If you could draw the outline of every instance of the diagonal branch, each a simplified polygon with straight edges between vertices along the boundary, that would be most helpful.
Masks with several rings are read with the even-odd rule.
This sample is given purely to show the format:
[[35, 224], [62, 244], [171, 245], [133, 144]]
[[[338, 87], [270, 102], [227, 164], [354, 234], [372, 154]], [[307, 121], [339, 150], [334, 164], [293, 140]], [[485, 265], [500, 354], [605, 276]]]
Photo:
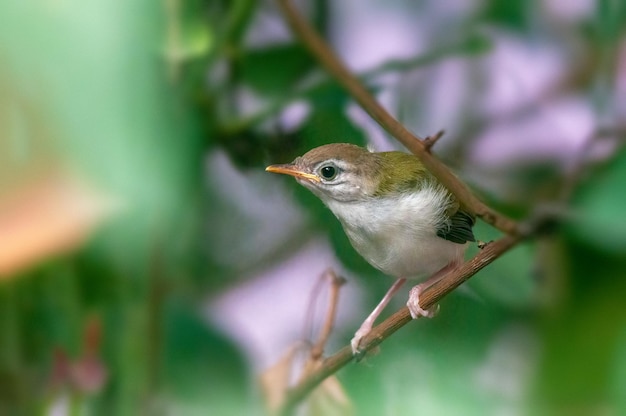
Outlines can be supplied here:
[[518, 232], [518, 223], [489, 207], [477, 198], [464, 183], [459, 180], [448, 168], [429, 152], [429, 148], [422, 142], [420, 138], [412, 133], [385, 110], [357, 78], [348, 69], [320, 36], [297, 11], [289, 0], [278, 0], [279, 5], [286, 19], [303, 43], [318, 60], [321, 65], [338, 81], [374, 120], [419, 158], [428, 170], [445, 186], [449, 189], [466, 209], [494, 227], [508, 234], [514, 234]]
[[[426, 289], [420, 296], [420, 306], [424, 309], [428, 309], [434, 306], [444, 297], [479, 271], [516, 245], [525, 237], [519, 234], [507, 235], [496, 241], [486, 244], [479, 254], [458, 268], [451, 271], [440, 280]], [[285, 402], [277, 414], [284, 415], [289, 415], [302, 400], [325, 379], [336, 372], [354, 359], [350, 345], [347, 345], [330, 357], [324, 360], [322, 366], [288, 391]], [[408, 308], [404, 307], [377, 326], [367, 335], [362, 340], [359, 347], [364, 353], [375, 347], [402, 327], [412, 320]]]

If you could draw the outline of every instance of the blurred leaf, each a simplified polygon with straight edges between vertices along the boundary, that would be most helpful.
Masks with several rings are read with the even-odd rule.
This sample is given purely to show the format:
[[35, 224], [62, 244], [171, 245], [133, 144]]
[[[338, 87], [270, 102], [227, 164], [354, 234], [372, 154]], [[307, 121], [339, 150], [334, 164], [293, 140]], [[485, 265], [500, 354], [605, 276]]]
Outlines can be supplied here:
[[[307, 398], [305, 405], [309, 408], [312, 415], [330, 415], [345, 416], [355, 414], [354, 405], [347, 395], [341, 383], [336, 375], [331, 375], [324, 380]], [[318, 362], [318, 365], [322, 364]]]
[[523, 0], [510, 0], [505, 2], [497, 0], [491, 0], [487, 2], [486, 9], [484, 13], [484, 19], [491, 23], [499, 23], [505, 26], [518, 30], [523, 29], [527, 26], [529, 17], [528, 12], [528, 4]]
[[[482, 270], [468, 282], [468, 286], [472, 289], [481, 297], [486, 297], [485, 301], [493, 303], [494, 301], [511, 309], [524, 309], [533, 304], [536, 287], [536, 283], [534, 266], [535, 246], [533, 242], [519, 245], [506, 253], [499, 259]], [[479, 220], [474, 229], [474, 233], [478, 239], [485, 242], [494, 241], [501, 237], [501, 233]], [[471, 258], [480, 251], [475, 244], [470, 244], [465, 258]]]
[[168, 391], [178, 406], [186, 407], [201, 406], [207, 414], [247, 414], [246, 408], [250, 407], [247, 381], [248, 375], [245, 362], [235, 346], [218, 333], [212, 330], [199, 316], [194, 307], [187, 302], [174, 299], [166, 306], [165, 327], [164, 373]]
[[622, 253], [626, 252], [626, 222], [623, 217], [626, 210], [626, 198], [624, 194], [624, 187], [626, 183], [626, 152], [622, 151], [619, 156], [600, 172], [596, 172], [594, 176], [588, 179], [575, 198], [576, 215], [575, 220], [567, 224], [567, 229], [571, 231], [579, 238], [611, 252]]
[[591, 242], [568, 241], [567, 250], [570, 289], [562, 306], [557, 313], [544, 317], [541, 323], [544, 343], [543, 357], [536, 383], [533, 401], [540, 404], [542, 412], [562, 409], [563, 405], [580, 410], [582, 414], [594, 413], [599, 408], [615, 409], [615, 403], [608, 401], [607, 390], [614, 378], [617, 355], [626, 325], [626, 304], [622, 295], [626, 292], [626, 258], [621, 255], [616, 255], [597, 247]]
[[[343, 88], [333, 81], [319, 83], [313, 88], [307, 91], [306, 98], [311, 101], [314, 107], [314, 111], [318, 116], [325, 115], [329, 113], [339, 112], [339, 114], [335, 114], [333, 121], [339, 122], [338, 126], [326, 126], [327, 128], [338, 129], [342, 128], [347, 129], [351, 122], [345, 117], [345, 110], [351, 98]], [[362, 139], [365, 144], [365, 139], [362, 132], [360, 137], [351, 138], [347, 136], [343, 141], [358, 144]], [[338, 140], [333, 141], [328, 141], [327, 143], [337, 142]], [[348, 129], [353, 130], [355, 126], [352, 126]], [[330, 114], [331, 118], [334, 114]]]
[[187, 24], [182, 26], [184, 33], [177, 32], [178, 25], [170, 24], [164, 53], [167, 60], [172, 64], [179, 64], [184, 61], [204, 56], [206, 56], [213, 46], [214, 40], [214, 35], [209, 27], [203, 22], [196, 22], [193, 24]]
[[286, 44], [246, 52], [242, 60], [242, 80], [258, 91], [266, 94], [283, 95], [288, 91], [292, 89], [295, 83], [311, 70], [314, 62], [307, 51], [299, 44]]
[[231, 1], [224, 2], [230, 7], [226, 21], [227, 29], [226, 38], [231, 44], [238, 45], [242, 41], [256, 10], [259, 3], [255, 0], [229, 0]]
[[290, 386], [291, 376], [295, 357], [300, 345], [292, 345], [281, 357], [275, 364], [262, 372], [259, 379], [264, 398], [266, 405], [270, 412], [276, 412], [284, 402], [286, 397], [287, 391]]
[[53, 255], [68, 251], [83, 243], [96, 226], [112, 213], [114, 206], [112, 202], [94, 190], [65, 175], [47, 173], [45, 177], [40, 177], [29, 183], [25, 183], [11, 193], [0, 198], [0, 278], [7, 278], [19, 271]]
[[[608, 44], [619, 41], [619, 36], [623, 29], [626, 22], [626, 3], [619, 1], [605, 0], [596, 1], [596, 10], [597, 24], [594, 26], [598, 36], [598, 40], [601, 45], [605, 47]], [[610, 53], [607, 48], [606, 52]]]
[[626, 391], [624, 387], [626, 384], [626, 327], [623, 327], [619, 336], [619, 340], [613, 356], [612, 380], [612, 385], [610, 391], [612, 398], [616, 404], [616, 413], [621, 414], [626, 413]]

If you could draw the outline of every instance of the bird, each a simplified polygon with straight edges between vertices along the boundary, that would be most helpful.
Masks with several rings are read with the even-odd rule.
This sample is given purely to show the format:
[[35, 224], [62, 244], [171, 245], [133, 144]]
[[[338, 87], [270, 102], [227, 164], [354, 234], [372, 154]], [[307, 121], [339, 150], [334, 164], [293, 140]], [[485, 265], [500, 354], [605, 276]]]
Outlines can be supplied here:
[[289, 175], [319, 198], [332, 212], [339, 221], [352, 246], [371, 266], [396, 279], [382, 299], [360, 326], [351, 341], [352, 353], [358, 355], [361, 341], [371, 330], [378, 316], [408, 279], [420, 282], [410, 290], [407, 305], [412, 318], [434, 316], [438, 307], [427, 310], [420, 308], [419, 297], [423, 290], [443, 277], [446, 273], [462, 264], [467, 244], [476, 240], [472, 230], [476, 218], [464, 209], [452, 193], [432, 175], [415, 155], [397, 151], [377, 152], [349, 143], [331, 143], [314, 148], [288, 164], [274, 164], [266, 168], [267, 172]]

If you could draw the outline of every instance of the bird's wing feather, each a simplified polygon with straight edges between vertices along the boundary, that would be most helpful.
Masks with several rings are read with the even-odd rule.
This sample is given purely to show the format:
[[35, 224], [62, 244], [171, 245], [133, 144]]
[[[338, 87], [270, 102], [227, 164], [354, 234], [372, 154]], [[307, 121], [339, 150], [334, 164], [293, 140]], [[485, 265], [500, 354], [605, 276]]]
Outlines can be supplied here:
[[450, 217], [448, 222], [442, 224], [437, 230], [437, 236], [455, 243], [463, 244], [469, 241], [476, 241], [472, 229], [474, 222], [474, 218], [469, 214], [463, 211], [459, 210], [452, 215]]

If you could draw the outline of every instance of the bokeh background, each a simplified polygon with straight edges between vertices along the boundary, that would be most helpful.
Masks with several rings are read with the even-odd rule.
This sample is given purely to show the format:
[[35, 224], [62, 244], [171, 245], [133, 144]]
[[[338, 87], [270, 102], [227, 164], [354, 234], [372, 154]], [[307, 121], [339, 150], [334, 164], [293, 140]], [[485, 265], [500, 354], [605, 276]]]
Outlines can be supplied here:
[[[321, 203], [290, 179], [264, 173], [266, 164], [287, 162], [315, 146], [332, 142], [368, 144], [379, 150], [399, 148], [318, 66], [291, 34], [273, 1], [242, 0], [97, 2], [44, 0], [0, 3], [0, 414], [186, 415], [263, 414], [264, 395], [256, 382], [262, 371], [278, 361], [291, 346], [311, 335], [305, 324], [310, 300], [322, 272], [331, 267], [348, 280], [340, 295], [337, 324], [327, 346], [327, 354], [343, 346], [392, 281], [368, 265], [352, 250], [337, 221]], [[435, 151], [488, 202], [514, 218], [522, 218], [538, 207], [557, 207], [566, 220], [552, 234], [516, 247], [443, 301], [438, 318], [411, 323], [385, 342], [378, 355], [338, 373], [354, 414], [511, 415], [540, 414], [626, 414], [626, 152], [622, 151], [626, 118], [626, 3], [620, 0], [458, 1], [298, 0], [298, 7], [393, 114], [420, 136], [446, 130]], [[479, 222], [475, 234], [484, 242], [498, 237], [499, 233]], [[326, 307], [322, 289], [312, 322], [319, 327]], [[401, 293], [389, 312], [403, 305], [406, 295]]]

